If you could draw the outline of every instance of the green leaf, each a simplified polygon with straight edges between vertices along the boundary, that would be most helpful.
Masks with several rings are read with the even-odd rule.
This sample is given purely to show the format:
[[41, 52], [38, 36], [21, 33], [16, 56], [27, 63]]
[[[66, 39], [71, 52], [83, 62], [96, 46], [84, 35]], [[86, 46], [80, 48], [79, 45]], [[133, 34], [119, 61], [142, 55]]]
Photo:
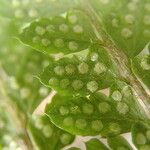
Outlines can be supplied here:
[[150, 89], [150, 77], [149, 79], [150, 75], [150, 51], [149, 53], [148, 48], [147, 48], [143, 50], [139, 55], [132, 59], [132, 67], [133, 71], [138, 78]]
[[50, 122], [49, 118], [45, 115], [41, 116], [37, 116], [33, 119], [31, 119], [28, 125], [28, 129], [29, 135], [32, 141], [36, 146], [39, 150], [53, 150], [60, 149], [72, 143], [74, 139], [74, 136], [56, 127]]
[[102, 142], [97, 139], [92, 139], [90, 140], [85, 143], [86, 145], [86, 150], [96, 150], [94, 149], [101, 150], [109, 150]]
[[117, 136], [113, 137], [109, 137], [107, 138], [109, 146], [113, 149], [111, 150], [133, 150], [133, 149], [130, 144], [126, 141], [126, 139], [121, 136]]
[[[45, 110], [46, 114], [50, 117], [51, 121], [57, 126], [73, 134], [80, 135], [92, 135], [92, 136], [101, 134], [103, 136], [110, 136], [119, 134], [129, 132], [131, 128], [131, 125], [139, 120], [141, 120], [144, 118], [140, 119], [138, 114], [132, 114], [132, 111], [130, 105], [126, 104], [126, 107], [122, 106], [122, 102], [118, 107], [118, 102], [114, 101], [113, 101], [100, 93], [96, 93], [88, 97], [75, 97], [58, 95], [58, 94], [54, 96], [51, 103], [47, 105]], [[126, 125], [125, 122], [129, 122]], [[134, 107], [136, 106], [131, 106]]]
[[61, 52], [66, 54], [75, 52], [80, 51], [89, 47], [91, 40], [94, 35], [93, 31], [87, 16], [82, 12], [80, 11], [75, 10], [67, 13], [66, 17], [58, 16], [54, 17], [50, 19], [43, 18], [37, 21], [32, 22], [29, 27], [25, 28], [20, 36], [21, 41], [37, 50], [42, 51], [40, 52], [55, 53], [59, 53]]
[[144, 123], [139, 122], [135, 124], [132, 129], [132, 138], [133, 142], [138, 149], [141, 150], [149, 150], [150, 148], [150, 128], [149, 124], [146, 124]]
[[[145, 112], [139, 103], [132, 90], [132, 87], [124, 82], [119, 80], [115, 80], [117, 81], [112, 85], [110, 90], [110, 94], [109, 96], [111, 100], [116, 102], [117, 104], [117, 108], [121, 108], [120, 111], [121, 114], [126, 114], [127, 112], [129, 116], [131, 115], [132, 117], [132, 115], [138, 118], [145, 119], [147, 119]], [[128, 106], [130, 107], [130, 111], [128, 113], [128, 109], [127, 105]]]
[[90, 0], [90, 1], [97, 10], [106, 30], [106, 31], [111, 37], [119, 48], [125, 52], [129, 57], [132, 57], [138, 54], [145, 46], [150, 40], [150, 13], [149, 15], [150, 10], [150, 6], [149, 0], [142, 0], [137, 1], [131, 0], [103, 0], [98, 1], [94, 0]]
[[110, 60], [108, 55], [103, 47], [98, 47], [97, 45], [93, 45], [90, 49], [87, 55], [88, 56], [83, 59], [82, 57], [83, 53], [85, 57], [85, 54], [82, 52], [78, 53], [78, 56], [74, 54], [70, 57], [64, 57], [58, 61], [52, 62], [50, 64], [44, 71], [40, 76], [40, 79], [43, 84], [54, 89], [55, 90], [62, 93], [64, 95], [70, 94], [77, 95], [87, 95], [90, 93], [92, 93], [104, 88], [108, 87], [114, 80], [116, 75], [116, 71], [113, 65], [113, 62]]

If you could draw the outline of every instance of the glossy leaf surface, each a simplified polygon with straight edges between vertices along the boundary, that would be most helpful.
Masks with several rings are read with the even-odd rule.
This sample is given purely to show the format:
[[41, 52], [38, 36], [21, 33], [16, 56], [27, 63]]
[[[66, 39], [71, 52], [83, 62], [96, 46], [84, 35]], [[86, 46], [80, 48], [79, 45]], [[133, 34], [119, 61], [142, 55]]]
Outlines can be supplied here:
[[[51, 121], [58, 126], [71, 133], [79, 135], [97, 135], [101, 134], [103, 136], [110, 136], [130, 131], [131, 125], [135, 122], [142, 119], [143, 118], [139, 118], [139, 114], [133, 114], [130, 105], [116, 102], [109, 99], [105, 96], [99, 93], [97, 93], [87, 97], [89, 98], [83, 97], [76, 97], [56, 95], [53, 98], [51, 103], [47, 105], [46, 109], [45, 110], [46, 114], [50, 117]], [[128, 121], [128, 124], [123, 123]]]
[[62, 93], [63, 95], [67, 95], [71, 94], [76, 95], [87, 95], [91, 93], [93, 93], [101, 89], [108, 87], [114, 80], [116, 76], [117, 72], [113, 63], [109, 58], [110, 58], [103, 47], [98, 47], [97, 45], [93, 45], [88, 52], [87, 56], [83, 59], [82, 56], [85, 54], [81, 52], [75, 55], [75, 54], [70, 57], [65, 57], [57, 61], [53, 62], [51, 62], [49, 66], [48, 66], [40, 76], [40, 79], [43, 84], [54, 89], [55, 90]]
[[66, 54], [71, 53], [73, 53], [88, 48], [94, 35], [93, 31], [87, 16], [83, 13], [84, 12], [74, 10], [67, 13], [67, 15], [63, 17], [61, 16], [57, 16], [50, 19], [43, 18], [37, 21], [32, 22], [29, 26], [25, 28], [20, 36], [21, 41], [37, 50], [42, 52], [53, 53], [59, 53], [61, 52]]

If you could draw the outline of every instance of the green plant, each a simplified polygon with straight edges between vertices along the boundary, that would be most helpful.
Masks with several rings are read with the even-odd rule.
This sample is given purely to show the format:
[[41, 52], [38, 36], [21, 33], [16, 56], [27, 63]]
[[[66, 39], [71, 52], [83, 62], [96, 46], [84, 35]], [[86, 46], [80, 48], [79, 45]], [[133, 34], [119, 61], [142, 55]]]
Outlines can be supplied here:
[[[93, 138], [85, 142], [85, 146], [87, 150], [133, 150], [133, 148], [121, 134], [131, 133], [133, 144], [140, 150], [150, 150], [150, 92], [149, 94], [150, 85], [150, 4], [149, 0], [63, 0], [35, 0], [31, 1], [19, 0], [0, 0], [1, 23], [0, 40], [1, 45], [0, 54], [1, 61], [0, 66], [0, 78], [1, 100], [2, 106], [0, 106], [0, 149], [23, 149], [58, 150], [63, 149], [78, 150], [78, 147], [65, 147], [74, 142], [76, 135], [87, 136]], [[45, 99], [49, 101], [39, 114], [36, 110]], [[101, 139], [107, 139], [107, 144], [101, 143]], [[5, 8], [8, 8], [7, 13]]]

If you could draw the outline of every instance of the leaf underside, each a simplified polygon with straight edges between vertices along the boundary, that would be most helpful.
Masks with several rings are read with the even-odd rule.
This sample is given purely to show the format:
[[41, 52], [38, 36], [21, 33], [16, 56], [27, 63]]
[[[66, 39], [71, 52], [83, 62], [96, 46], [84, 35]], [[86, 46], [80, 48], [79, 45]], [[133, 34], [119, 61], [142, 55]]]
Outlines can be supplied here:
[[149, 124], [141, 123], [136, 123], [132, 128], [132, 133], [131, 131], [132, 135], [132, 140], [136, 147], [141, 150], [146, 150], [150, 149], [150, 128]]
[[[96, 93], [94, 94], [89, 96], [88, 98], [84, 97], [80, 97], [64, 96], [57, 94], [54, 96], [51, 103], [47, 105], [45, 110], [46, 114], [50, 117], [51, 121], [57, 126], [71, 133], [78, 135], [90, 135], [92, 136], [101, 134], [103, 136], [110, 136], [117, 135], [117, 134], [129, 132], [132, 124], [136, 122], [141, 120], [140, 112], [134, 112], [128, 103], [122, 101], [120, 102], [115, 101], [108, 98], [102, 94], [100, 93]], [[124, 124], [125, 120], [129, 124]], [[137, 106], [135, 104], [135, 111]]]
[[44, 18], [46, 19], [43, 18], [37, 21], [32, 22], [29, 27], [25, 28], [20, 36], [21, 41], [39, 51], [48, 53], [52, 54], [53, 53], [63, 53], [65, 54], [72, 53], [83, 50], [89, 47], [90, 44], [93, 38], [95, 38], [93, 31], [88, 18], [84, 13], [80, 11], [75, 10], [67, 13], [66, 17], [58, 16], [54, 17], [50, 19]]
[[117, 73], [113, 64], [109, 58], [108, 54], [106, 52], [103, 47], [99, 48], [98, 47], [97, 45], [93, 45], [90, 49], [85, 59], [82, 59], [82, 52], [79, 53], [80, 57], [79, 57], [75, 54], [70, 57], [65, 57], [57, 61], [53, 62], [52, 61], [49, 65], [39, 77], [42, 83], [47, 86], [52, 88], [60, 93], [64, 95], [72, 95], [70, 94], [77, 95], [87, 95], [94, 92], [107, 87], [113, 82]]

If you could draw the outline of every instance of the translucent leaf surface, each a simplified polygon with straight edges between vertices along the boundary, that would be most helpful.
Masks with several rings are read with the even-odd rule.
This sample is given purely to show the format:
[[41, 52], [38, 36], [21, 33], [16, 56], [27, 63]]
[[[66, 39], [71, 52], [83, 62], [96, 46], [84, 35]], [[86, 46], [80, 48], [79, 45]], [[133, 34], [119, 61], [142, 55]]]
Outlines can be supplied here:
[[[118, 107], [118, 103], [109, 99], [103, 95], [99, 93], [97, 93], [87, 98], [81, 97], [74, 97], [55, 95], [51, 103], [47, 105], [45, 112], [50, 118], [53, 123], [67, 131], [74, 134], [81, 135], [96, 135], [100, 134], [103, 136], [110, 136], [130, 131], [131, 125], [138, 120], [140, 120], [138, 114], [132, 114], [131, 108], [130, 105], [126, 105], [126, 107], [122, 106], [122, 102]], [[126, 125], [125, 122], [129, 122]]]
[[109, 150], [102, 142], [97, 139], [92, 139], [90, 140], [85, 143], [86, 145], [86, 150], [96, 150], [94, 149], [101, 150]]
[[100, 89], [107, 87], [114, 81], [116, 75], [116, 71], [114, 68], [113, 63], [109, 58], [108, 54], [105, 51], [103, 47], [98, 48], [100, 47], [93, 45], [90, 49], [86, 58], [82, 59], [82, 52], [77, 55], [73, 55], [72, 57], [65, 57], [57, 61], [53, 62], [50, 63], [50, 64], [44, 71], [40, 76], [40, 79], [43, 84], [56, 90], [57, 91], [62, 93], [63, 95], [68, 94], [74, 94], [87, 95], [94, 92], [99, 90]]
[[90, 25], [88, 18], [83, 12], [74, 10], [67, 13], [66, 17], [58, 16], [51, 19], [45, 19], [43, 18], [38, 21], [36, 21], [32, 22], [30, 26], [24, 29], [22, 34], [20, 35], [20, 39], [26, 44], [42, 52], [53, 53], [59, 53], [61, 52], [67, 54], [67, 53], [71, 53], [85, 49], [90, 45], [92, 37], [94, 36], [94, 34]]
[[149, 0], [120, 0], [102, 0], [98, 1], [94, 0], [95, 1], [91, 0], [91, 2], [99, 12], [101, 18], [107, 33], [110, 35], [120, 49], [121, 49], [130, 57], [134, 56], [140, 52], [150, 40], [150, 5]]
[[74, 136], [56, 127], [50, 122], [49, 118], [45, 115], [41, 116], [37, 116], [29, 122], [28, 127], [28, 131], [33, 143], [34, 143], [39, 150], [54, 150], [63, 148], [63, 147], [72, 143], [74, 139]]
[[109, 145], [112, 149], [113, 150], [133, 150], [133, 149], [130, 145], [126, 140], [126, 139], [121, 136], [114, 136], [116, 137], [111, 137], [107, 138]]
[[150, 89], [150, 54], [147, 48], [143, 50], [139, 55], [134, 58], [133, 57], [132, 63], [132, 67], [133, 71], [138, 78]]
[[149, 150], [150, 148], [150, 126], [147, 124], [141, 123], [137, 123], [133, 126], [132, 131], [132, 138], [133, 142], [138, 149], [141, 150]]

